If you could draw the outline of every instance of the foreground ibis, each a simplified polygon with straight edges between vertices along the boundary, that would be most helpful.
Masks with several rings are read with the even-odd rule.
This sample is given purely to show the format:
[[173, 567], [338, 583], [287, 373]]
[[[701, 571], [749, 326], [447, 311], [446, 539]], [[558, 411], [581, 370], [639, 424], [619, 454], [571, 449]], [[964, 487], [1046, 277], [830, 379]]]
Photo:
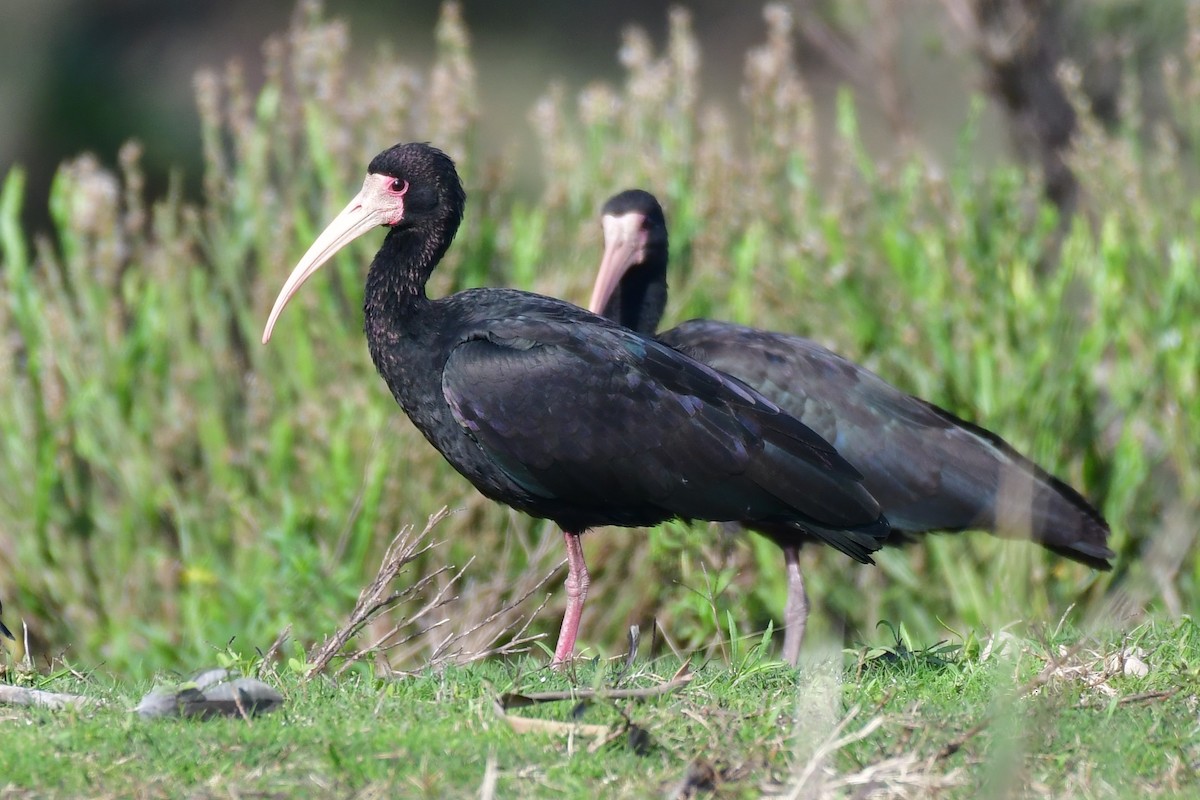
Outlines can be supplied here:
[[[1056, 553], [1098, 569], [1109, 569], [1114, 554], [1107, 545], [1110, 529], [1101, 515], [1077, 491], [1038, 467], [995, 434], [894, 387], [871, 372], [807, 339], [715, 321], [693, 319], [657, 336], [658, 340], [750, 385], [817, 432], [864, 475], [864, 484], [880, 504], [893, 529], [889, 543], [904, 542], [907, 534], [981, 529], [1006, 538], [1029, 538]], [[603, 207], [604, 252], [589, 308], [634, 330], [653, 336], [667, 301], [668, 238], [663, 210], [653, 195], [638, 189], [614, 195]], [[745, 520], [745, 525], [775, 540], [784, 550], [788, 580], [784, 657], [794, 663], [803, 637], [808, 605], [797, 558], [802, 537], [769, 523]]]
[[431, 444], [485, 496], [537, 517], [551, 519], [563, 529], [568, 555], [567, 606], [554, 657], [556, 664], [571, 658], [589, 581], [579, 536], [597, 525], [648, 526], [676, 517], [772, 524], [784, 534], [816, 538], [865, 563], [888, 533], [888, 526], [857, 472], [829, 444], [757, 392], [663, 344], [563, 301], [510, 289], [472, 289], [431, 301], [424, 285], [450, 245], [462, 217], [466, 197], [451, 158], [427, 144], [399, 144], [373, 158], [361, 190], [317, 238], [282, 286], [262, 335], [265, 345], [284, 307], [302, 284], [343, 246], [379, 225], [389, 230], [367, 273], [364, 305], [366, 337], [373, 362], [402, 409]]

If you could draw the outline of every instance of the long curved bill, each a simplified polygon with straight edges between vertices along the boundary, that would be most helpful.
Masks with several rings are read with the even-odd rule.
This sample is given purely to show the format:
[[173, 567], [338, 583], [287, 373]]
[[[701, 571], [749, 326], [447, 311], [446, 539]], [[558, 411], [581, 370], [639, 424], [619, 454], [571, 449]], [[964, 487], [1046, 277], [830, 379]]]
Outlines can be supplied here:
[[369, 176], [362, 189], [322, 232], [297, 264], [279, 292], [266, 324], [262, 339], [262, 344], [267, 344], [271, 337], [273, 329], [283, 309], [302, 284], [341, 249], [358, 237], [386, 222], [387, 211], [378, 201], [379, 191]]
[[642, 230], [644, 215], [630, 212], [620, 216], [606, 215], [602, 218], [605, 247], [588, 308], [593, 313], [602, 314], [625, 273], [635, 264], [644, 260], [645, 240]]

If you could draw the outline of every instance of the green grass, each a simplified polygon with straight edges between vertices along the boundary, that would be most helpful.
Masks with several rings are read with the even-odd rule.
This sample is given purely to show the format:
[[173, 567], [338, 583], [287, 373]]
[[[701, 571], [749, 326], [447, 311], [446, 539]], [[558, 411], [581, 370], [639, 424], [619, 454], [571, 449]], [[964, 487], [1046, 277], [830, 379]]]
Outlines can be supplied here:
[[[284, 710], [251, 720], [143, 720], [128, 711], [148, 685], [119, 685], [104, 677], [62, 675], [37, 679], [44, 687], [102, 697], [109, 706], [91, 712], [4, 711], [0, 715], [6, 733], [0, 753], [0, 795], [75, 797], [393, 796], [420, 797], [671, 797], [688, 775], [710, 775], [718, 797], [786, 796], [807, 770], [806, 797], [846, 797], [866, 779], [879, 791], [914, 796], [1189, 796], [1198, 790], [1195, 704], [1200, 685], [1200, 630], [1188, 619], [1176, 625], [1142, 625], [1127, 636], [1057, 637], [1047, 641], [1009, 637], [994, 645], [973, 639], [915, 651], [899, 644], [810, 660], [797, 671], [764, 657], [757, 641], [739, 642], [731, 664], [696, 660], [693, 681], [669, 694], [647, 699], [563, 701], [523, 707], [509, 703], [508, 716], [561, 722], [560, 731], [516, 732], [496, 709], [502, 695], [583, 688], [660, 686], [680, 665], [671, 657], [637, 661], [627, 673], [621, 663], [584, 662], [569, 676], [546, 669], [542, 659], [497, 660], [380, 680], [363, 671], [339, 681], [299, 679], [296, 672], [258, 663], [286, 698]], [[1138, 647], [1150, 671], [1143, 677], [1129, 677], [1105, 657]], [[601, 727], [603, 736], [571, 731], [571, 724]], [[494, 779], [493, 796], [481, 788]]]
[[[269, 349], [257, 344], [270, 300], [308, 242], [354, 190], [369, 157], [396, 140], [431, 139], [459, 161], [470, 198], [463, 229], [429, 289], [434, 296], [472, 285], [518, 285], [583, 303], [601, 247], [596, 211], [608, 194], [634, 184], [655, 191], [667, 206], [674, 269], [668, 322], [703, 315], [814, 336], [901, 386], [994, 430], [1093, 500], [1113, 524], [1117, 571], [1101, 577], [1028, 546], [975, 534], [935, 537], [916, 547], [882, 553], [872, 570], [819, 547], [803, 553], [817, 636], [885, 643], [878, 619], [902, 621], [916, 643], [932, 643], [950, 629], [996, 630], [1011, 621], [1103, 620], [1114, 606], [1156, 616], [1200, 612], [1194, 521], [1200, 511], [1200, 275], [1195, 242], [1197, 151], [1165, 136], [1148, 143], [1134, 118], [1108, 134], [1085, 116], [1073, 157], [1086, 197], [1081, 215], [1064, 226], [1039, 200], [1036, 176], [1012, 162], [980, 167], [975, 156], [978, 103], [967, 109], [955, 152], [870, 154], [861, 141], [855, 96], [842, 92], [827, 137], [817, 137], [816, 111], [792, 54], [788, 15], [775, 7], [745, 79], [744, 109], [702, 108], [696, 43], [685, 12], [674, 13], [663, 52], [643, 33], [628, 34], [621, 86], [590, 86], [576, 99], [552, 89], [530, 119], [544, 163], [541, 196], [523, 195], [507, 161], [484, 157], [474, 143], [478, 107], [468, 36], [453, 5], [443, 14], [435, 64], [425, 73], [381, 52], [365, 74], [350, 72], [348, 31], [306, 3], [290, 29], [264, 47], [264, 84], [251, 89], [239, 64], [196, 79], [206, 165], [201, 199], [146, 195], [136, 146], [65, 163], [52, 189], [52, 235], [37, 238], [18, 225], [24, 174], [11, 168], [0, 192], [0, 567], [7, 622], [26, 621], [35, 662], [43, 668], [60, 656], [134, 678], [202, 663], [228, 643], [265, 650], [285, 626], [308, 647], [345, 617], [393, 533], [446, 505], [459, 510], [436, 529], [440, 544], [409, 565], [411, 583], [450, 565], [465, 569], [445, 624], [463, 631], [527, 591], [561, 559], [552, 527], [484, 501], [405, 421], [370, 365], [361, 333], [361, 289], [374, 237], [337, 259], [284, 317]], [[729, 538], [713, 527], [667, 525], [649, 532], [612, 530], [585, 538], [594, 584], [582, 641], [599, 653], [618, 649], [627, 624], [658, 625], [684, 650], [719, 653], [722, 630], [763, 631], [784, 605], [778, 550], [752, 537]], [[1183, 142], [1200, 139], [1200, 78], [1185, 69], [1166, 84]], [[563, 600], [552, 581], [497, 628], [530, 614], [551, 593], [529, 632], [551, 633]], [[438, 640], [420, 636], [393, 656], [397, 667], [419, 668]], [[406, 627], [429, 593], [402, 602], [387, 620]]]
[[[306, 3], [288, 31], [264, 47], [263, 85], [248, 87], [258, 65], [202, 74], [196, 81], [206, 162], [203, 197], [147, 196], [136, 146], [65, 163], [52, 189], [53, 232], [36, 237], [18, 224], [26, 186], [19, 166], [5, 174], [0, 193], [0, 582], [7, 623], [29, 640], [0, 652], [5, 681], [103, 697], [105, 709], [56, 713], [0, 706], [0, 796], [489, 796], [583, 796], [663, 796], [692, 776], [711, 775], [719, 797], [786, 795], [807, 774], [803, 796], [852, 795], [866, 781], [914, 796], [1195, 796], [1197, 732], [1200, 588], [1194, 520], [1200, 515], [1200, 262], [1196, 248], [1200, 73], [1165, 67], [1175, 130], [1148, 131], [1132, 116], [1105, 132], [1086, 115], [1071, 157], [1084, 193], [1079, 218], [1059, 221], [1024, 166], [976, 159], [981, 100], [970, 105], [954, 152], [873, 154], [863, 145], [855, 95], [844, 90], [823, 129], [794, 56], [787, 12], [769, 10], [764, 44], [749, 56], [741, 108], [702, 108], [697, 49], [685, 12], [673, 12], [662, 52], [643, 32], [628, 33], [620, 86], [589, 86], [577, 99], [553, 88], [530, 116], [543, 164], [540, 197], [523, 193], [508, 161], [485, 157], [475, 143], [479, 110], [468, 37], [455, 6], [446, 6], [433, 67], [418, 71], [383, 51], [365, 73], [350, 71], [348, 30]], [[1117, 570], [1100, 576], [1027, 545], [974, 534], [932, 537], [861, 568], [817, 547], [802, 554], [813, 609], [806, 663], [798, 673], [773, 662], [763, 635], [783, 607], [782, 561], [772, 544], [701, 525], [597, 532], [584, 539], [594, 579], [580, 643], [589, 658], [619, 653], [630, 622], [655, 633], [656, 653], [690, 653], [696, 679], [663, 698], [511, 708], [514, 715], [603, 726], [615, 736], [593, 753], [587, 735], [517, 733], [494, 709], [498, 694], [613, 685], [617, 662], [585, 661], [571, 678], [546, 670], [542, 650], [454, 666], [523, 635], [554, 634], [563, 601], [557, 531], [484, 500], [404, 420], [370, 365], [361, 331], [361, 283], [376, 240], [366, 236], [294, 301], [268, 349], [257, 344], [272, 297], [308, 242], [354, 190], [369, 157], [397, 140], [430, 139], [457, 158], [470, 196], [464, 227], [430, 288], [434, 296], [472, 285], [513, 285], [584, 302], [601, 247], [596, 212], [608, 194], [637, 184], [665, 202], [673, 250], [668, 322], [704, 315], [813, 336], [905, 388], [993, 429], [1093, 500], [1113, 524]], [[185, 673], [216, 660], [255, 670], [287, 697], [283, 712], [249, 721], [143, 721], [129, 712], [155, 676]], [[301, 680], [318, 646], [349, 614], [394, 533], [449, 505], [454, 510], [402, 564], [396, 604], [347, 642], [343, 655], [383, 640], [389, 646], [335, 678]], [[676, 672], [678, 655], [640, 661], [621, 686], [653, 686]], [[1113, 654], [1142, 652], [1148, 675], [1122, 675]], [[292, 641], [281, 660], [256, 657], [290, 626]], [[646, 747], [631, 745], [627, 722], [649, 735]]]

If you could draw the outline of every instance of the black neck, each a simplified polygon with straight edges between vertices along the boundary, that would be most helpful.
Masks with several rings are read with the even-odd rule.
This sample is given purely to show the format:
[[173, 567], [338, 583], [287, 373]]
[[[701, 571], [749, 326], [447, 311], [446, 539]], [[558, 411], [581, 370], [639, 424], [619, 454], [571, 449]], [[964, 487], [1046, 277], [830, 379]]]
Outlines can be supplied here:
[[404, 327], [405, 322], [413, 319], [413, 310], [429, 302], [425, 290], [428, 279], [448, 248], [452, 235], [440, 235], [421, 228], [397, 227], [389, 231], [368, 272], [364, 302], [364, 310], [368, 334], [382, 326], [395, 331]]
[[667, 258], [665, 253], [648, 253], [645, 261], [627, 272], [604, 309], [604, 316], [630, 329], [649, 335], [654, 335], [665, 310], [668, 291], [666, 275]]

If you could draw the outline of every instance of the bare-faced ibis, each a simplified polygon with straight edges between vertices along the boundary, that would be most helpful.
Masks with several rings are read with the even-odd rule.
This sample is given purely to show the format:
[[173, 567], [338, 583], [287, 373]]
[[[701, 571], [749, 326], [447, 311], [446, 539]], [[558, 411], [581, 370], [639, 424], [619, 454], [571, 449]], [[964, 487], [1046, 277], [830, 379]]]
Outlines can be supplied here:
[[571, 657], [589, 581], [579, 536], [597, 525], [648, 526], [673, 518], [750, 521], [807, 533], [866, 563], [889, 530], [859, 474], [829, 444], [757, 392], [663, 344], [560, 300], [510, 289], [472, 289], [433, 301], [426, 296], [425, 283], [450, 245], [462, 217], [466, 197], [451, 158], [427, 144], [399, 144], [373, 158], [361, 190], [319, 236], [284, 283], [262, 335], [265, 344], [283, 308], [301, 285], [342, 247], [378, 225], [390, 228], [367, 274], [364, 306], [366, 335], [372, 360], [403, 410], [431, 444], [485, 496], [537, 517], [551, 519], [563, 529], [568, 555], [567, 606], [554, 658], [559, 663]]
[[[1038, 467], [995, 434], [894, 387], [871, 372], [805, 338], [709, 320], [691, 320], [657, 336], [660, 341], [749, 384], [817, 432], [864, 475], [864, 484], [879, 502], [893, 529], [888, 544], [904, 542], [907, 534], [981, 529], [1006, 538], [1030, 538], [1056, 553], [1098, 569], [1109, 569], [1114, 554], [1107, 545], [1110, 530], [1104, 518], [1075, 490]], [[651, 193], [631, 189], [608, 200], [602, 212], [605, 247], [589, 308], [646, 335], [654, 335], [667, 301], [668, 238], [663, 209]], [[798, 549], [807, 538], [805, 532], [747, 520], [744, 525], [773, 539], [784, 550], [788, 579], [784, 657], [795, 664], [804, 630], [808, 603], [798, 562]]]

